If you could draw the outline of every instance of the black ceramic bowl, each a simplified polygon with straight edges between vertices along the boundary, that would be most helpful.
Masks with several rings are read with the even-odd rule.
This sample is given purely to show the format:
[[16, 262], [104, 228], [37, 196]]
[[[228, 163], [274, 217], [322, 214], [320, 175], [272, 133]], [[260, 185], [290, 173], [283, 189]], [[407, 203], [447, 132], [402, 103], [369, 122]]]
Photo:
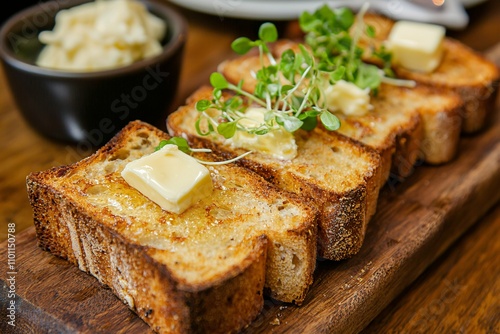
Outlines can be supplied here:
[[163, 42], [164, 48], [160, 55], [142, 60], [127, 66], [98, 72], [69, 72], [38, 67], [35, 62], [43, 46], [38, 40], [38, 34], [45, 30], [53, 30], [55, 14], [60, 10], [90, 1], [80, 0], [50, 0], [28, 8], [13, 16], [4, 23], [0, 31], [0, 55], [5, 73], [13, 98], [24, 118], [32, 127], [45, 136], [65, 142], [82, 143], [86, 146], [98, 147], [102, 145], [131, 120], [139, 119], [161, 128], [165, 128], [165, 121], [177, 90], [184, 46], [187, 32], [187, 25], [183, 17], [167, 5], [167, 1], [141, 0], [152, 13], [166, 21], [168, 33]]

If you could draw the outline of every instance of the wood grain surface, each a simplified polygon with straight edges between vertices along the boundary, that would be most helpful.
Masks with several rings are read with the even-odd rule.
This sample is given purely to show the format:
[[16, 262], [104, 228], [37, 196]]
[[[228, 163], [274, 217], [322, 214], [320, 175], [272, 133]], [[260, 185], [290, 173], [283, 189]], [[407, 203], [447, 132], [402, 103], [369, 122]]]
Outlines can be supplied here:
[[[118, 300], [110, 290], [101, 285], [97, 280], [82, 272], [65, 260], [53, 256], [49, 253], [40, 251], [37, 245], [34, 228], [30, 228], [18, 235], [16, 242], [17, 256], [17, 273], [15, 277], [17, 312], [16, 325], [13, 329], [3, 320], [7, 318], [7, 308], [2, 306], [8, 301], [5, 277], [11, 277], [5, 271], [6, 266], [2, 266], [1, 276], [3, 285], [0, 294], [0, 316], [2, 320], [0, 328], [0, 333], [46, 333], [51, 331], [58, 333], [72, 333], [76, 332], [91, 333], [144, 333], [149, 331], [148, 325], [141, 320], [124, 304]], [[2, 259], [6, 256], [6, 247], [1, 248]]]
[[[315, 282], [304, 304], [300, 307], [280, 303], [268, 299], [260, 316], [246, 329], [247, 333], [265, 333], [271, 331], [279, 333], [295, 332], [310, 333], [357, 333], [367, 325], [459, 237], [500, 200], [498, 188], [500, 181], [500, 121], [496, 119], [481, 135], [462, 139], [460, 146], [461, 155], [451, 163], [440, 167], [419, 166], [409, 178], [401, 183], [386, 186], [382, 192], [376, 214], [369, 226], [365, 242], [360, 252], [354, 258], [341, 262], [319, 261], [315, 276]], [[18, 236], [16, 287], [18, 305], [19, 329], [29, 328], [38, 333], [49, 331], [103, 333], [112, 332], [146, 331], [141, 320], [132, 315], [110, 291], [101, 288], [93, 277], [37, 248], [33, 228]], [[7, 279], [6, 266], [2, 266], [0, 277], [4, 285], [0, 299], [0, 304], [7, 304]], [[3, 243], [0, 250], [1, 258], [7, 258], [7, 243]], [[6, 307], [1, 307], [0, 316], [5, 317]]]
[[[363, 333], [427, 333], [431, 332], [486, 333], [499, 333], [499, 248], [500, 209], [493, 209], [486, 218], [481, 219], [488, 209], [498, 204], [499, 190], [499, 122], [497, 109], [495, 121], [480, 135], [461, 138], [461, 155], [449, 165], [438, 167], [421, 166], [404, 182], [388, 186], [383, 190], [377, 214], [370, 225], [366, 242], [360, 254], [353, 259], [339, 263], [319, 262], [314, 286], [305, 304], [301, 308], [267, 300], [261, 315], [245, 332], [358, 332], [364, 329]], [[150, 329], [108, 290], [104, 288], [93, 278], [37, 247], [33, 228], [32, 215], [26, 196], [25, 177], [29, 172], [74, 162], [91, 153], [70, 145], [54, 142], [38, 135], [24, 122], [10, 96], [4, 77], [0, 74], [0, 240], [7, 240], [7, 226], [10, 222], [16, 226], [16, 260], [18, 265], [16, 279], [17, 326], [14, 333], [45, 333], [51, 330], [58, 333], [147, 333]], [[254, 36], [260, 21], [243, 21], [194, 13], [178, 8], [188, 19], [190, 29], [180, 86], [175, 108], [215, 70], [217, 64], [231, 54], [229, 44], [236, 36]], [[500, 41], [500, 1], [492, 0], [469, 10], [472, 22], [465, 31], [450, 31], [450, 35], [481, 51], [487, 50]], [[12, 333], [11, 328], [6, 326], [6, 263], [0, 265], [2, 284], [0, 292], [0, 333]], [[6, 260], [6, 242], [0, 245], [1, 258]], [[287, 22], [278, 24], [279, 31], [286, 32]]]
[[400, 298], [391, 303], [378, 317], [363, 330], [361, 334], [378, 333], [478, 333], [500, 333], [500, 257], [490, 254], [500, 254], [500, 207], [497, 206], [482, 222], [468, 231], [442, 258], [437, 261], [409, 288], [402, 293]]

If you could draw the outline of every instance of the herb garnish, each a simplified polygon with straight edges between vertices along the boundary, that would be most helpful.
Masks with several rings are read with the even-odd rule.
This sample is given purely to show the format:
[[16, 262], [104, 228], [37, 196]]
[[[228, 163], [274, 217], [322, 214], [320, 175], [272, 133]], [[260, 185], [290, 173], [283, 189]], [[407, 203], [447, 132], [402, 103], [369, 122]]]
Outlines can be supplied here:
[[[367, 38], [375, 38], [375, 27], [364, 24], [363, 17], [369, 7], [367, 2], [355, 16], [351, 10], [345, 7], [333, 9], [326, 5], [322, 6], [313, 13], [303, 12], [299, 19], [300, 28], [305, 34], [306, 45], [310, 46], [322, 69], [335, 73], [334, 81], [344, 80], [353, 83], [361, 89], [369, 88], [374, 91], [379, 88], [383, 74], [377, 66], [365, 63], [362, 59], [364, 50], [359, 45], [359, 41], [362, 37]], [[390, 72], [391, 56], [384, 47], [374, 50], [374, 55], [383, 61], [385, 71]]]
[[412, 87], [416, 86], [414, 81], [397, 79], [391, 68], [392, 55], [383, 44], [378, 47], [372, 43], [368, 46], [371, 50], [371, 55], [382, 62], [382, 68], [363, 62], [364, 49], [359, 46], [361, 38], [372, 42], [376, 32], [374, 27], [365, 23], [363, 18], [369, 8], [369, 3], [365, 3], [355, 16], [350, 9], [345, 7], [332, 9], [327, 5], [323, 5], [313, 13], [303, 12], [299, 19], [300, 28], [305, 34], [305, 42], [313, 51], [314, 56], [318, 59], [321, 68], [327, 71], [334, 71], [336, 75], [333, 81], [344, 80], [353, 83], [361, 89], [369, 88], [375, 96], [382, 82], [394, 85]]
[[[242, 80], [238, 85], [230, 84], [220, 72], [214, 72], [210, 77], [210, 82], [214, 89], [212, 99], [198, 101], [195, 108], [201, 113], [195, 125], [198, 135], [205, 136], [215, 132], [219, 133], [227, 139], [233, 137], [237, 130], [245, 131], [252, 134], [263, 135], [281, 126], [290, 133], [299, 129], [312, 130], [317, 124], [318, 117], [326, 128], [330, 130], [336, 130], [341, 126], [337, 117], [324, 108], [320, 106], [318, 102], [321, 96], [321, 88], [324, 81], [329, 79], [320, 69], [315, 57], [304, 45], [299, 44], [299, 53], [290, 49], [285, 51], [277, 61], [270, 51], [267, 43], [275, 42], [278, 38], [277, 30], [274, 24], [268, 22], [261, 25], [259, 32], [259, 39], [253, 41], [245, 37], [238, 38], [231, 45], [233, 50], [239, 54], [245, 54], [254, 47], [258, 47], [261, 63], [261, 67], [256, 74], [257, 84], [252, 95], [242, 89]], [[244, 103], [243, 96], [251, 103], [267, 109], [265, 116], [265, 122], [256, 127], [247, 127], [239, 121], [245, 119], [245, 110], [248, 106]], [[234, 91], [235, 95], [227, 99], [223, 98], [222, 90]], [[210, 116], [207, 110], [211, 108], [219, 110], [220, 114], [215, 117]], [[202, 131], [201, 124], [202, 120], [207, 122], [207, 131]]]
[[[313, 13], [303, 12], [299, 19], [300, 26], [305, 35], [305, 44], [298, 44], [298, 51], [288, 49], [276, 60], [267, 45], [278, 40], [277, 28], [270, 21], [260, 26], [257, 40], [241, 37], [234, 40], [230, 47], [237, 53], [243, 56], [255, 47], [259, 49], [260, 68], [256, 74], [257, 83], [253, 93], [242, 90], [243, 80], [236, 85], [227, 81], [221, 73], [215, 71], [210, 77], [210, 82], [214, 89], [211, 100], [204, 99], [197, 102], [196, 109], [201, 113], [195, 125], [198, 135], [205, 136], [216, 132], [228, 140], [238, 131], [245, 131], [251, 134], [263, 135], [281, 126], [290, 133], [299, 129], [312, 130], [318, 125], [318, 118], [327, 130], [335, 131], [340, 127], [340, 120], [324, 106], [325, 88], [342, 80], [353, 83], [361, 89], [368, 89], [372, 94], [376, 95], [382, 82], [396, 85], [414, 87], [414, 81], [396, 79], [391, 69], [391, 53], [382, 46], [377, 48], [370, 44], [373, 56], [381, 60], [383, 65], [382, 69], [374, 65], [363, 61], [364, 50], [358, 45], [361, 38], [371, 39], [375, 37], [375, 27], [365, 24], [363, 18], [369, 6], [366, 2], [356, 15], [347, 7], [331, 9], [328, 5], [324, 5]], [[266, 109], [265, 122], [257, 126], [247, 127], [241, 120], [246, 119], [245, 111], [250, 103]], [[223, 90], [229, 90], [236, 94], [227, 99], [223, 97]], [[220, 112], [217, 116], [210, 116], [209, 109], [214, 109]], [[206, 126], [202, 130], [202, 121]]]
[[[203, 152], [207, 153], [212, 152], [212, 150], [203, 148], [191, 148], [188, 143], [187, 140], [181, 137], [172, 137], [167, 140], [161, 140], [159, 144], [155, 148], [154, 152], [158, 151], [167, 145], [171, 144], [177, 146], [179, 150], [186, 154], [190, 155], [194, 152]], [[214, 162], [201, 160], [193, 157], [196, 161], [202, 164], [209, 165], [219, 165], [231, 163], [236, 161], [253, 152], [252, 151], [248, 151], [232, 159], [221, 161]]]

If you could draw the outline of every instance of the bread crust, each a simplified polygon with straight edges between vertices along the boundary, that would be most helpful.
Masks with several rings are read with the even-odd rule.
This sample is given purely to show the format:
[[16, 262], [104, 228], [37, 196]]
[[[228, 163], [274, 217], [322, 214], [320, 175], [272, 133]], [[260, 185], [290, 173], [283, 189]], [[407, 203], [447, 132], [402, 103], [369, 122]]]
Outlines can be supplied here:
[[[391, 174], [398, 179], [405, 178], [412, 173], [414, 164], [421, 159], [432, 164], [439, 164], [447, 162], [454, 158], [461, 133], [456, 131], [456, 126], [461, 126], [463, 109], [463, 102], [457, 93], [449, 89], [421, 84], [414, 88], [408, 88], [382, 84], [377, 94], [371, 97], [372, 110], [368, 114], [361, 116], [347, 116], [341, 113], [336, 113], [341, 122], [341, 128], [335, 132], [348, 136], [375, 150], [382, 158], [382, 175], [381, 182], [385, 183]], [[218, 69], [233, 84], [243, 81], [242, 89], [252, 93], [257, 82], [253, 74], [261, 67], [259, 56], [252, 53], [219, 63]], [[272, 44], [271, 49], [275, 57], [279, 57], [283, 52], [289, 49], [297, 50], [299, 41], [283, 39]], [[384, 22], [383, 28], [388, 30], [390, 21]], [[433, 103], [426, 103], [429, 99]]]
[[[201, 332], [228, 333], [237, 332], [249, 324], [259, 313], [263, 305], [264, 286], [270, 289], [273, 296], [288, 302], [303, 302], [312, 281], [316, 258], [316, 212], [308, 207], [297, 198], [278, 190], [255, 174], [236, 166], [225, 166], [217, 170], [224, 175], [233, 171], [237, 177], [242, 177], [242, 182], [259, 191], [255, 200], [268, 203], [269, 207], [278, 206], [280, 201], [300, 214], [295, 223], [269, 221], [274, 228], [253, 231], [242, 240], [243, 244], [236, 249], [239, 260], [205, 279], [190, 279], [165, 258], [173, 256], [170, 252], [153, 244], [139, 241], [143, 234], [136, 234], [142, 225], [130, 225], [131, 221], [139, 223], [135, 218], [116, 214], [113, 208], [105, 206], [101, 209], [91, 198], [93, 187], [99, 187], [103, 184], [122, 187], [123, 191], [120, 196], [132, 196], [134, 206], [131, 210], [143, 210], [139, 204], [146, 203], [151, 209], [151, 219], [161, 210], [133, 190], [119, 184], [116, 176], [120, 159], [132, 159], [130, 151], [144, 144], [150, 152], [161, 139], [169, 138], [167, 134], [145, 123], [137, 121], [131, 123], [95, 154], [72, 165], [58, 167], [28, 175], [26, 182], [29, 199], [32, 207], [39, 246], [55, 255], [66, 259], [95, 277], [103, 284], [111, 288], [114, 293], [158, 333], [182, 333]], [[96, 184], [91, 185], [93, 174], [84, 172], [91, 169], [99, 175], [104, 172], [94, 166], [103, 162], [105, 176], [101, 175]], [[272, 281], [285, 280], [295, 279], [280, 287], [274, 286]], [[272, 249], [278, 241], [284, 246], [281, 251], [273, 253]], [[295, 269], [284, 266], [293, 261], [293, 256], [297, 256]], [[199, 157], [209, 159], [210, 155], [206, 154]], [[288, 250], [290, 259], [285, 257]], [[84, 174], [89, 179], [81, 179]]]
[[[374, 214], [380, 188], [380, 158], [377, 153], [346, 137], [335, 133], [327, 134], [318, 129], [308, 132], [299, 130], [294, 133], [299, 150], [298, 157], [288, 162], [284, 162], [265, 154], [257, 152], [238, 160], [239, 164], [263, 176], [266, 180], [287, 191], [297, 194], [319, 210], [318, 253], [320, 257], [335, 260], [345, 259], [355, 255], [362, 245], [368, 218]], [[197, 115], [195, 104], [198, 100], [210, 98], [212, 89], [207, 86], [200, 88], [188, 98], [186, 104], [170, 115], [167, 121], [167, 127], [170, 134], [185, 137], [193, 146], [209, 148], [226, 159], [235, 157], [247, 151], [223, 143], [222, 137], [199, 136], [194, 127]], [[331, 156], [337, 154], [343, 159], [351, 161], [353, 170], [338, 170], [338, 185], [327, 185], [320, 179], [327, 176], [326, 168], [341, 164]]]
[[[498, 66], [473, 49], [450, 37], [445, 37], [443, 44], [444, 50], [443, 58], [439, 66], [431, 73], [422, 73], [408, 70], [399, 66], [392, 66], [396, 76], [405, 79], [416, 80], [419, 84], [441, 89], [450, 90], [456, 93], [461, 98], [463, 106], [460, 112], [462, 133], [474, 133], [483, 129], [494, 109], [494, 105], [499, 88], [500, 72]], [[376, 35], [379, 44], [387, 39], [395, 21], [382, 15], [372, 13], [365, 16], [365, 22], [375, 27]], [[366, 59], [377, 63], [367, 52]]]

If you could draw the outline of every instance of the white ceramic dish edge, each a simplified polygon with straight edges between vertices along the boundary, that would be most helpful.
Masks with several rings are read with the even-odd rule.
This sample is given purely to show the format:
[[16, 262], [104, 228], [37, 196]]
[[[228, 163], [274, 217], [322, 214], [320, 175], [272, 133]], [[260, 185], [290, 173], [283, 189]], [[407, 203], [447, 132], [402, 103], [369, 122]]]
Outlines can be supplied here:
[[[271, 0], [267, 1], [259, 0], [216, 0], [210, 1], [188, 0], [168, 0], [171, 2], [188, 9], [218, 16], [222, 19], [226, 17], [245, 19], [272, 20], [285, 20], [296, 19], [304, 11], [312, 11], [326, 3], [335, 7], [347, 6], [355, 10], [361, 7], [367, 0], [325, 0], [293, 1]], [[411, 20], [439, 24], [451, 29], [462, 29], [466, 27], [469, 20], [463, 2], [470, 6], [486, 0], [447, 0], [441, 9], [433, 9], [404, 0], [370, 0], [370, 9], [397, 20]]]

